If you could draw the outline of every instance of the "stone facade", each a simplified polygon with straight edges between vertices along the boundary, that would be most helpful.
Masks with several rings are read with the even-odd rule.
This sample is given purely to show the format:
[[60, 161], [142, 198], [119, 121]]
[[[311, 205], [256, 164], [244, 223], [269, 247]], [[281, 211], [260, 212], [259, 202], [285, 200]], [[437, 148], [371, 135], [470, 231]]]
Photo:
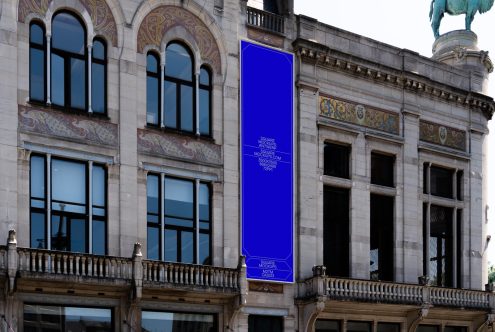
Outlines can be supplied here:
[[[400, 323], [400, 331], [414, 332], [420, 324], [463, 327], [466, 332], [485, 331], [495, 320], [495, 294], [483, 291], [487, 279], [485, 251], [489, 241], [486, 236], [486, 127], [495, 109], [493, 99], [482, 92], [493, 65], [486, 54], [476, 48], [464, 49], [468, 58], [455, 49], [429, 59], [292, 13], [292, 1], [285, 2], [284, 15], [275, 18], [284, 21], [283, 33], [248, 23], [248, 7], [264, 8], [262, 1], [228, 0], [221, 1], [137, 0], [3, 0], [0, 5], [0, 239], [7, 242], [0, 249], [0, 331], [24, 331], [23, 311], [27, 304], [112, 308], [113, 331], [141, 331], [142, 311], [213, 314], [217, 331], [248, 332], [249, 315], [282, 316], [284, 332], [314, 331], [318, 319], [339, 321], [344, 332], [349, 321], [369, 322], [373, 332], [381, 322]], [[239, 40], [250, 39], [296, 54], [295, 97], [296, 143], [295, 284], [249, 282], [240, 248]], [[30, 249], [30, 161], [33, 155], [50, 156], [106, 165], [107, 256]], [[29, 101], [29, 28], [32, 21], [44, 22], [49, 36], [52, 16], [60, 10], [72, 11], [85, 24], [89, 41], [99, 35], [107, 44], [107, 111], [105, 116], [73, 112]], [[152, 172], [209, 182], [211, 189], [211, 266], [173, 263], [147, 260], [147, 175]], [[146, 125], [146, 53], [152, 49], [161, 54], [168, 43], [178, 39], [190, 48], [195, 60], [195, 74], [203, 63], [212, 71], [211, 137], [187, 135]], [[463, 213], [458, 229], [456, 276], [458, 289], [418, 285], [418, 277], [424, 276], [423, 204], [444, 204]], [[327, 186], [349, 189], [349, 280], [326, 275], [324, 267], [324, 191]], [[394, 197], [393, 282], [370, 281], [370, 194]], [[434, 165], [463, 174], [460, 184], [463, 199], [439, 200], [424, 193], [424, 169]], [[324, 174], [324, 149], [327, 142], [350, 146], [350, 175], [347, 180]], [[395, 157], [394, 188], [371, 184], [371, 152], [378, 152]]]

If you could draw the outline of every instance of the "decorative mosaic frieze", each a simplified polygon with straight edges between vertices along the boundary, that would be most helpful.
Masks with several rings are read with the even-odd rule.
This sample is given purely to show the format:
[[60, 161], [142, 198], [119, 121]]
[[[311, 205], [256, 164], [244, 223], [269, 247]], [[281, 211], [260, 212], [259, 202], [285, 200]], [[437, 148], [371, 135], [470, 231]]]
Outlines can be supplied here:
[[[112, 44], [112, 46], [117, 47], [118, 43], [117, 34], [117, 26], [113, 15], [110, 8], [105, 0], [80, 0], [82, 4], [88, 12], [91, 18], [94, 28], [96, 34], [105, 35]], [[20, 0], [18, 7], [18, 20], [21, 22], [25, 22], [25, 18], [31, 13], [35, 13], [41, 16], [45, 16], [51, 0]]]
[[82, 115], [74, 115], [58, 111], [38, 109], [19, 105], [19, 128], [21, 132], [41, 134], [47, 136], [52, 136], [70, 140], [85, 144], [89, 144], [116, 147], [118, 146], [118, 126], [107, 121], [92, 119]]
[[320, 115], [335, 120], [350, 123], [397, 135], [399, 134], [399, 115], [391, 112], [380, 110], [364, 105], [325, 96], [320, 96]]
[[440, 124], [433, 123], [426, 121], [420, 120], [420, 140], [423, 141], [452, 148], [463, 151], [466, 151], [466, 132], [464, 131], [444, 126]]
[[205, 24], [196, 16], [190, 12], [180, 7], [163, 5], [154, 9], [145, 17], [140, 26], [137, 37], [138, 52], [143, 53], [145, 46], [150, 45], [160, 46], [164, 34], [170, 29], [176, 26], [180, 26], [186, 29], [194, 38], [199, 48], [202, 59], [211, 65], [217, 73], [221, 73], [221, 61], [219, 48], [213, 35]]
[[170, 157], [188, 161], [218, 165], [222, 165], [221, 152], [221, 146], [200, 140], [192, 137], [154, 131], [155, 130], [138, 129], [138, 152], [165, 157]]

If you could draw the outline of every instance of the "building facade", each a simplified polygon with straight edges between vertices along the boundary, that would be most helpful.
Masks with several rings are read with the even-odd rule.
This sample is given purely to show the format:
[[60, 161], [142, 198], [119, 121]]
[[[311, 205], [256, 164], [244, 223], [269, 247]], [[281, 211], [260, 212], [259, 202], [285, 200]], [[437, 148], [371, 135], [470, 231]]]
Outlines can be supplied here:
[[[486, 83], [493, 66], [487, 53], [476, 48], [476, 35], [460, 31], [437, 39], [432, 59], [330, 26], [308, 17], [293, 15], [293, 1], [175, 0], [4, 0], [0, 5], [0, 237], [0, 323], [0, 331], [226, 331], [253, 332], [304, 331], [335, 332], [478, 332], [490, 330], [495, 319], [495, 293], [487, 287], [486, 254], [491, 239], [487, 237], [486, 152], [487, 125], [495, 109], [494, 99], [486, 95]], [[277, 283], [246, 279], [246, 262], [241, 251], [240, 76], [241, 39], [294, 54], [294, 273], [295, 283]]]

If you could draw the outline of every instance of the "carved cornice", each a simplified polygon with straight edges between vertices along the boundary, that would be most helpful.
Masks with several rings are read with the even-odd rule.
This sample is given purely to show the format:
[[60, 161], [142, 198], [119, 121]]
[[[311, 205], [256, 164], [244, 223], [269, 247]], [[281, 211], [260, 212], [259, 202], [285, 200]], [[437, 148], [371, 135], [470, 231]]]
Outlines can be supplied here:
[[330, 48], [313, 41], [300, 39], [293, 42], [294, 51], [301, 61], [356, 77], [365, 80], [371, 81], [377, 84], [384, 84], [399, 89], [406, 90], [412, 93], [419, 94], [425, 97], [449, 103], [453, 103], [463, 108], [477, 110], [483, 113], [490, 120], [495, 110], [495, 103], [493, 99], [484, 95], [463, 90], [434, 81], [426, 77], [418, 75], [408, 71], [399, 70], [384, 66], [380, 64], [371, 62], [366, 59], [356, 57]]

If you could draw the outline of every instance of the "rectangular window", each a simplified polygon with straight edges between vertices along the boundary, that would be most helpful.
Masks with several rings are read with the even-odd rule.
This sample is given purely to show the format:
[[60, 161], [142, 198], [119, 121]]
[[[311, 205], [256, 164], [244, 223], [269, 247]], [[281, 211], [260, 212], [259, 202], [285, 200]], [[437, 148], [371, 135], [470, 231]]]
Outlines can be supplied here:
[[467, 327], [463, 326], [445, 326], [444, 328], [444, 332], [467, 332]]
[[443, 197], [448, 198], [453, 198], [453, 177], [455, 171], [435, 166], [430, 166], [430, 193], [435, 196]]
[[394, 273], [394, 198], [392, 197], [371, 194], [370, 201], [370, 276], [371, 280], [393, 281]]
[[[106, 171], [103, 165], [86, 162], [74, 161], [37, 155], [31, 156], [30, 179], [31, 248], [90, 253], [104, 255], [106, 251]], [[91, 196], [88, 194], [91, 187]], [[88, 197], [92, 197], [91, 202]]]
[[324, 189], [324, 225], [323, 223], [324, 247], [323, 260], [327, 269], [327, 273], [332, 276], [345, 277], [349, 277], [349, 190], [325, 186]]
[[430, 208], [430, 216], [429, 235], [427, 241], [429, 256], [429, 277], [432, 285], [446, 287], [452, 287], [453, 285], [452, 278], [453, 280], [452, 248], [453, 242], [452, 217], [453, 209], [439, 206], [431, 205]]
[[183, 179], [153, 174], [149, 174], [147, 180], [147, 215], [148, 235], [147, 246], [149, 259], [159, 259], [168, 261], [209, 265], [211, 261], [211, 197], [209, 185], [198, 180]]
[[216, 315], [210, 314], [189, 313], [173, 312], [166, 312], [144, 311], [142, 313], [141, 327], [142, 331], [157, 332], [167, 331], [174, 332], [186, 331], [203, 332], [217, 331], [216, 322]]
[[340, 321], [332, 320], [328, 320], [318, 319], [315, 324], [315, 332], [341, 332], [341, 325]]
[[384, 323], [380, 322], [377, 324], [377, 328], [376, 332], [400, 332], [400, 324], [398, 323]]
[[374, 184], [391, 187], [394, 187], [394, 175], [395, 157], [373, 152], [371, 154], [371, 183]]
[[253, 315], [249, 315], [248, 320], [248, 332], [284, 332], [283, 323], [283, 317], [273, 316]]
[[347, 332], [371, 332], [371, 329], [372, 327], [370, 322], [349, 321], [348, 321], [347, 324]]
[[350, 148], [349, 146], [339, 145], [338, 144], [326, 143], [324, 149], [324, 175], [349, 179], [349, 170]]
[[417, 328], [416, 332], [440, 332], [440, 326], [432, 325], [424, 325], [420, 324]]
[[114, 330], [112, 319], [112, 309], [100, 308], [67, 307], [59, 306], [53, 306], [25, 304], [23, 318], [24, 328], [24, 332], [52, 331], [89, 331], [110, 332]]

